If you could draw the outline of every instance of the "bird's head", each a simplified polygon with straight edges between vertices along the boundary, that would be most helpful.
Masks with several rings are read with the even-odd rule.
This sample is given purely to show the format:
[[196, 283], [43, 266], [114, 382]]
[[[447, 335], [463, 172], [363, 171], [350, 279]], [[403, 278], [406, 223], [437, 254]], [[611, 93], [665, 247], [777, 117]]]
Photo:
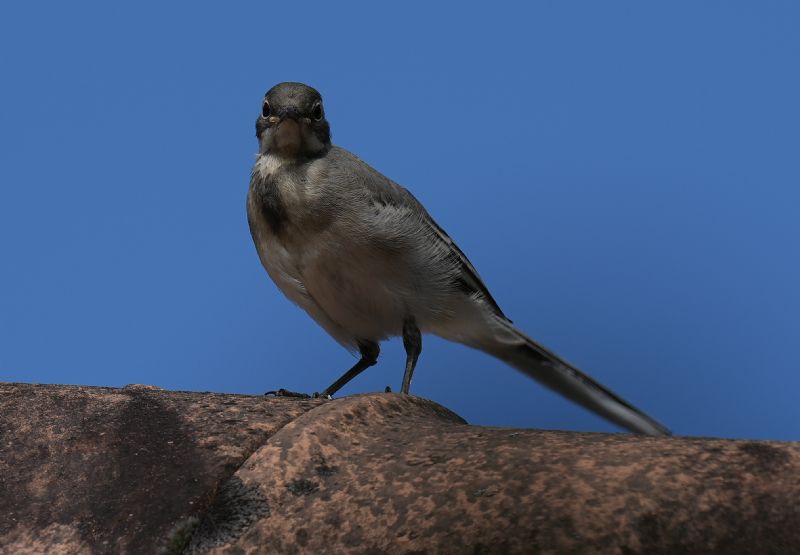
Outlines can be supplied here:
[[330, 127], [326, 119], [321, 96], [317, 90], [302, 83], [285, 82], [276, 85], [267, 92], [263, 100], [261, 112], [256, 121], [256, 136], [259, 141], [259, 151], [262, 155], [268, 153], [294, 159], [314, 157], [323, 153], [331, 146]]

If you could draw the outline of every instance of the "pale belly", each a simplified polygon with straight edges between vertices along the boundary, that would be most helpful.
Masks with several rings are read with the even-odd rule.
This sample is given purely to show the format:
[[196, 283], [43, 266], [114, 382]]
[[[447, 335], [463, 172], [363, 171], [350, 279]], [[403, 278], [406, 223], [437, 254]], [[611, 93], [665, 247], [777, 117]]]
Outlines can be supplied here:
[[385, 256], [357, 248], [334, 248], [323, 239], [305, 242], [302, 249], [291, 249], [272, 236], [260, 242], [258, 249], [263, 265], [272, 279], [287, 297], [302, 308], [336, 340], [349, 348], [353, 348], [359, 340], [379, 341], [402, 333], [404, 319], [415, 311], [416, 299], [413, 284], [405, 272]]
[[386, 247], [384, 243], [359, 239], [358, 233], [333, 228], [315, 233], [301, 227], [288, 230], [281, 239], [272, 233], [257, 218], [253, 218], [258, 228], [257, 250], [269, 275], [286, 296], [302, 308], [337, 341], [353, 350], [360, 340], [380, 341], [389, 337], [401, 335], [404, 323], [409, 318], [413, 318], [420, 330], [463, 342], [474, 334], [464, 329], [464, 323], [474, 320], [476, 305], [471, 299], [454, 289], [452, 278], [431, 253], [424, 250], [416, 251], [409, 244]]
[[388, 256], [356, 246], [351, 248], [331, 249], [325, 244], [305, 254], [302, 270], [302, 280], [309, 294], [330, 318], [349, 333], [360, 339], [379, 341], [388, 337], [402, 334], [403, 320], [415, 311], [416, 299], [414, 284], [406, 269]]

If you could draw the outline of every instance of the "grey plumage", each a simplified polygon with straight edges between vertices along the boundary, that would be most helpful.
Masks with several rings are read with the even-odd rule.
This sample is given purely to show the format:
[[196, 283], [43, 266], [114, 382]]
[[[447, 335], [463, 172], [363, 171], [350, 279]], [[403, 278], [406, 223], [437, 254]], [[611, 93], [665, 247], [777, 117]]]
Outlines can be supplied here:
[[507, 319], [468, 259], [409, 191], [390, 180], [351, 153], [330, 143], [330, 132], [318, 91], [298, 83], [282, 83], [269, 90], [255, 128], [260, 148], [253, 170], [247, 201], [248, 220], [255, 245], [266, 271], [288, 298], [300, 306], [341, 345], [362, 355], [358, 363], [323, 393], [332, 393], [377, 360], [380, 341], [392, 336], [403, 336], [408, 356], [402, 391], [407, 392], [421, 346], [420, 332], [432, 334], [476, 348], [497, 357], [577, 403], [632, 431], [650, 434], [669, 434], [666, 428], [524, 334]]

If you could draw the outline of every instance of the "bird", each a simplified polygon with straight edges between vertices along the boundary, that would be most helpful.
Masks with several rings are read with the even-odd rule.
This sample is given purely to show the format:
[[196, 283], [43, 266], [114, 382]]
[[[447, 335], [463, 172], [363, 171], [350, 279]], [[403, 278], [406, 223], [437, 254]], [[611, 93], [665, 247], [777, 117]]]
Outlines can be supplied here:
[[330, 397], [367, 368], [377, 364], [381, 341], [400, 335], [407, 355], [400, 392], [407, 395], [421, 350], [423, 334], [432, 334], [488, 353], [558, 393], [631, 432], [652, 435], [671, 435], [666, 427], [524, 333], [507, 318], [468, 258], [410, 191], [391, 180], [347, 150], [333, 144], [321, 93], [309, 85], [284, 81], [266, 91], [255, 125], [258, 150], [252, 169], [246, 204], [249, 228], [262, 265], [283, 294], [300, 307], [336, 341], [360, 358], [351, 368], [318, 395]]

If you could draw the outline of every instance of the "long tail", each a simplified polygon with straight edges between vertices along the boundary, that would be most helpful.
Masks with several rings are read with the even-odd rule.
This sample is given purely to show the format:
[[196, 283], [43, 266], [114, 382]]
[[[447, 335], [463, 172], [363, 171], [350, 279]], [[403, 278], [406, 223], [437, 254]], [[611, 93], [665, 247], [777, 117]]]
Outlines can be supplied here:
[[489, 345], [483, 344], [479, 348], [511, 365], [556, 392], [609, 420], [633, 432], [651, 435], [671, 435], [670, 430], [595, 380], [534, 341], [508, 321], [504, 319], [500, 324], [504, 328], [497, 339]]

